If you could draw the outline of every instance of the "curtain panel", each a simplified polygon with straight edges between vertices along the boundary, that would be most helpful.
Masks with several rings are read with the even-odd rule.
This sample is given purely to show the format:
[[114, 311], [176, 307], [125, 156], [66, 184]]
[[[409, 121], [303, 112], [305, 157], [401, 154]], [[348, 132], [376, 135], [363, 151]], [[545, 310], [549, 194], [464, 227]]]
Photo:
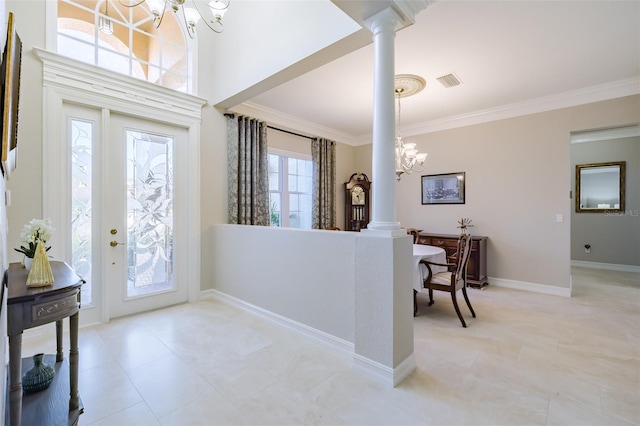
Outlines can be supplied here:
[[268, 175], [267, 123], [248, 117], [230, 115], [227, 122], [228, 172], [228, 220], [230, 224], [262, 225], [269, 226], [269, 198]]
[[311, 143], [312, 151], [313, 174], [312, 179], [312, 228], [317, 229], [322, 229], [335, 226], [336, 216], [335, 183], [336, 177], [336, 142], [321, 138], [314, 138]]

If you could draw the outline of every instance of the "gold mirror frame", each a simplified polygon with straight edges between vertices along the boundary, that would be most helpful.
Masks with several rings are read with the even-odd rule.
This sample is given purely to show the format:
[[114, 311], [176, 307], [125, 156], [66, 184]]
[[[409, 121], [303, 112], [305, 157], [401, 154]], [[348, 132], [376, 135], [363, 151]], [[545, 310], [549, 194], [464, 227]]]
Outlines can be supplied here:
[[[576, 165], [575, 188], [575, 211], [581, 213], [619, 213], [625, 211], [625, 188], [626, 164], [625, 160], [620, 162], [613, 162], [586, 164], [582, 164]], [[581, 204], [581, 198], [584, 194], [582, 186], [582, 171], [594, 171], [598, 169], [612, 168], [610, 167], [619, 167], [618, 196], [619, 204], [608, 204], [596, 207], [586, 207]]]

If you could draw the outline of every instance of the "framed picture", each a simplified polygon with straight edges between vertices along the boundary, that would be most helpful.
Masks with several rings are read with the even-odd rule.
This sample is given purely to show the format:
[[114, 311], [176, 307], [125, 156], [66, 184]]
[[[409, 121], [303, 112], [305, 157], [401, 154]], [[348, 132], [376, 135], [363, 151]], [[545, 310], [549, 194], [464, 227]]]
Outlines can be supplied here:
[[2, 81], [2, 98], [1, 102], [3, 119], [2, 126], [2, 145], [1, 154], [2, 168], [6, 178], [15, 167], [18, 138], [18, 113], [20, 82], [20, 77], [22, 50], [22, 43], [15, 29], [14, 14], [10, 12], [8, 18], [7, 37], [6, 44], [2, 61], [1, 73]]
[[454, 173], [430, 175], [423, 175], [421, 180], [422, 198], [422, 204], [465, 204], [465, 172]]

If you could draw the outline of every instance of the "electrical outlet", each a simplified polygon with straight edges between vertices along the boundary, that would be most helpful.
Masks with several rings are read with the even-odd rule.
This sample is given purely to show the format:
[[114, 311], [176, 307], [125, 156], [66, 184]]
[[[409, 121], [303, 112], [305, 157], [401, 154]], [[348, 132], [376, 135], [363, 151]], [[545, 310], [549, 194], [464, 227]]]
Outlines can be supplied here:
[[584, 247], [585, 251], [585, 253], [589, 254], [590, 252], [591, 246], [590, 244], [586, 244]]

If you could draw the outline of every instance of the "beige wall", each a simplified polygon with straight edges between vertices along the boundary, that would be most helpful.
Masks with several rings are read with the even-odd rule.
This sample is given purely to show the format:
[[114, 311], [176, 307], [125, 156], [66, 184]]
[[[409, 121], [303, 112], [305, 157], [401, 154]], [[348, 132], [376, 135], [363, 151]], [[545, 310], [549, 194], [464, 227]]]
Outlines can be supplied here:
[[[571, 186], [570, 132], [582, 130], [622, 125], [637, 122], [640, 115], [640, 96], [628, 97], [417, 136], [404, 140], [417, 143], [417, 150], [429, 152], [424, 174], [466, 172], [466, 203], [462, 205], [421, 205], [420, 174], [404, 176], [398, 185], [397, 196], [397, 217], [402, 226], [419, 228], [429, 232], [456, 233], [456, 221], [461, 217], [471, 217], [475, 226], [471, 230], [474, 234], [488, 236], [488, 275], [499, 279], [568, 288], [570, 280], [570, 235], [571, 201], [568, 196]], [[558, 214], [563, 215], [564, 223], [555, 222]]]

